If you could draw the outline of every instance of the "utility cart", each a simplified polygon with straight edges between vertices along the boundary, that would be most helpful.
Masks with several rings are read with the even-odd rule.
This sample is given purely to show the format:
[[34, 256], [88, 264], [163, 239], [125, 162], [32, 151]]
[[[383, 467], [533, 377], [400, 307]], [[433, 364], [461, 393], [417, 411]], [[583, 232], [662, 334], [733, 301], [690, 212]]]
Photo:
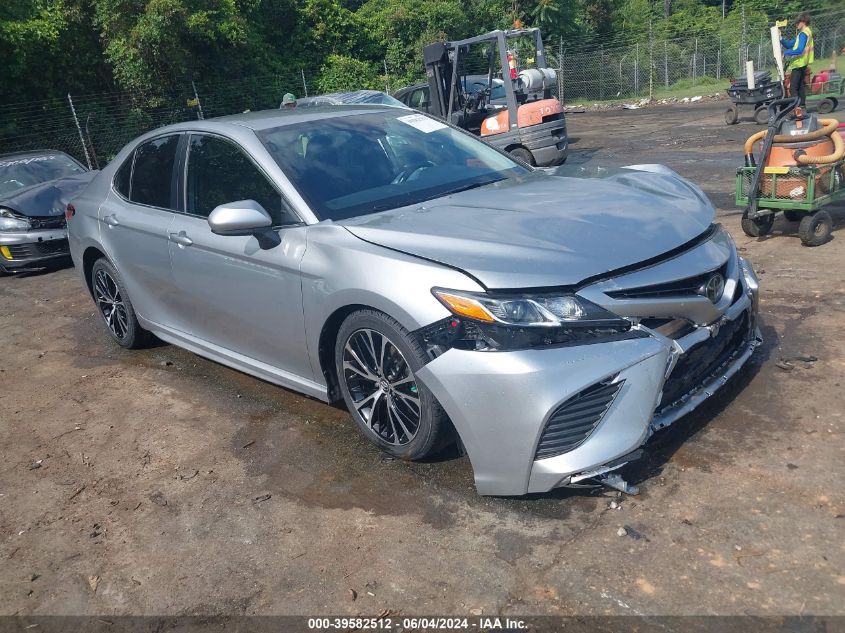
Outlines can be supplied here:
[[[752, 227], [747, 226], [748, 220], [743, 218], [743, 230], [751, 236], [763, 235], [771, 231], [776, 211], [782, 211], [787, 220], [799, 223], [799, 235], [803, 244], [809, 246], [816, 246], [828, 241], [832, 228], [832, 218], [823, 207], [840, 200], [845, 200], [845, 159], [831, 164], [794, 167], [764, 167], [759, 194], [756, 198], [760, 210], [771, 211], [760, 215]], [[736, 183], [736, 204], [747, 208], [750, 204], [749, 195], [756, 167], [740, 167], [737, 172]]]
[[725, 120], [728, 125], [736, 124], [740, 117], [741, 109], [745, 108], [751, 111], [756, 122], [762, 125], [766, 123], [768, 118], [767, 106], [772, 102], [783, 97], [783, 84], [778, 81], [772, 81], [770, 72], [765, 70], [754, 72], [754, 88], [750, 88], [746, 78], [739, 78], [733, 81], [731, 85], [726, 91], [733, 103], [725, 112]]
[[831, 72], [828, 79], [825, 81], [811, 83], [806, 98], [807, 104], [816, 103], [816, 110], [821, 114], [826, 114], [836, 110], [845, 90], [845, 82], [842, 77], [838, 72]]

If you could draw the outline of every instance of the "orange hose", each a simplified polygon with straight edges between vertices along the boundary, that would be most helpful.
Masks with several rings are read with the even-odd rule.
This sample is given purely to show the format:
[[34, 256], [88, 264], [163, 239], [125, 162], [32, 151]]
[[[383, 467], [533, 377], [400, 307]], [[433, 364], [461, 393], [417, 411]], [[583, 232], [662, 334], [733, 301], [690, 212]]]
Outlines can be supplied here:
[[[823, 127], [818, 130], [798, 136], [784, 135], [776, 135], [774, 138], [774, 143], [788, 143], [809, 141], [816, 140], [825, 136], [830, 136], [837, 130], [839, 123], [837, 119], [820, 119], [819, 122]], [[767, 130], [763, 130], [756, 133], [747, 139], [745, 143], [744, 150], [746, 155], [753, 153], [753, 144], [763, 139], [767, 135]]]
[[841, 160], [845, 154], [845, 143], [839, 133], [834, 131], [831, 136], [831, 140], [833, 141], [834, 149], [833, 153], [828, 155], [812, 157], [807, 155], [800, 155], [796, 157], [796, 162], [801, 165], [829, 164]]

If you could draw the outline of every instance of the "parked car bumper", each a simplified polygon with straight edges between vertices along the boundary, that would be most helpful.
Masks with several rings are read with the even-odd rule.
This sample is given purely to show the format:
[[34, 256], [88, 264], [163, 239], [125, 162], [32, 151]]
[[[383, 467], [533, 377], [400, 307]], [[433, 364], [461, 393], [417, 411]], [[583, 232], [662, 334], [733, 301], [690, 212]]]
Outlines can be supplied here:
[[[478, 492], [487, 495], [516, 495], [543, 492], [608, 472], [624, 465], [655, 431], [667, 427], [710, 397], [746, 363], [761, 340], [757, 324], [757, 280], [749, 263], [740, 260], [744, 279], [742, 295], [718, 321], [719, 326], [697, 327], [680, 339], [670, 339], [644, 328], [646, 337], [575, 346], [508, 352], [480, 352], [451, 349], [422, 368], [417, 375], [438, 399], [454, 423], [473, 466]], [[602, 403], [601, 399], [579, 404], [579, 395], [594, 393], [604, 385], [613, 396], [605, 401], [606, 409], [585, 439], [568, 451], [545, 457], [539, 448], [552, 416], [562, 416], [577, 424], [579, 415]], [[675, 371], [687, 371], [682, 359], [697, 350], [718, 359], [680, 399], [661, 405], [661, 398]]]
[[0, 233], [0, 269], [9, 272], [20, 272], [41, 270], [56, 262], [66, 259], [70, 256], [66, 229], [62, 228]]

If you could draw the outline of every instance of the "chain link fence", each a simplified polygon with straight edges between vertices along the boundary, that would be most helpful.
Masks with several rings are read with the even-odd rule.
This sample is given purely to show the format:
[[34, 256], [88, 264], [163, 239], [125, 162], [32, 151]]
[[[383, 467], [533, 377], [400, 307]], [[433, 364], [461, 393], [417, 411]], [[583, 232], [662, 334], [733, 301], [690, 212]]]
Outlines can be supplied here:
[[[776, 77], [774, 60], [768, 29], [756, 29], [752, 32], [743, 19], [738, 21], [735, 28], [725, 27], [715, 36], [664, 40], [647, 39], [622, 46], [589, 46], [574, 50], [567, 48], [567, 42], [552, 39], [548, 45], [547, 54], [550, 64], [558, 70], [559, 97], [567, 103], [586, 103], [620, 99], [659, 98], [720, 92], [730, 79], [745, 75], [745, 60], [752, 60], [756, 69], [769, 69]], [[833, 56], [845, 47], [845, 10], [813, 17], [815, 56], [814, 70], [829, 67]], [[844, 69], [840, 61], [840, 72]]]
[[[223, 84], [204, 83], [201, 78], [179, 80], [156, 96], [120, 93], [69, 95], [65, 98], [0, 106], [0, 154], [14, 151], [49, 148], [65, 151], [95, 168], [103, 167], [125, 144], [142, 133], [170, 123], [277, 107], [286, 91], [306, 97], [320, 81], [296, 68], [282, 76], [272, 75], [234, 78]], [[745, 60], [753, 60], [757, 69], [775, 68], [767, 29], [752, 30], [742, 19], [734, 29], [724, 27], [717, 36], [662, 40], [649, 37], [617, 47], [600, 43], [577, 46], [553, 37], [545, 44], [547, 63], [558, 71], [558, 96], [566, 103], [588, 103], [600, 101], [667, 97], [721, 92], [730, 79], [745, 74]], [[831, 55], [845, 47], [845, 10], [813, 17], [816, 70], [828, 66]], [[390, 78], [386, 65], [385, 84], [393, 90], [402, 87]], [[486, 73], [487, 63], [478, 56], [478, 73]], [[533, 62], [527, 53], [520, 62]]]

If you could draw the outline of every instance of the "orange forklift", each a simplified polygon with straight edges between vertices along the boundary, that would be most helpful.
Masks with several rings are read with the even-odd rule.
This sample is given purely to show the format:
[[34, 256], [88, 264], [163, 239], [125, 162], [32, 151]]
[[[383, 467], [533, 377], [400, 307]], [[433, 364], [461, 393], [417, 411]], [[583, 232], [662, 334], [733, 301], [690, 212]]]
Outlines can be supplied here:
[[543, 167], [561, 164], [567, 159], [568, 147], [565, 118], [560, 101], [552, 95], [557, 82], [556, 72], [547, 65], [540, 29], [499, 30], [464, 40], [432, 43], [424, 48], [424, 58], [429, 90], [427, 109], [430, 113], [482, 137], [487, 143], [504, 150], [526, 163]]

